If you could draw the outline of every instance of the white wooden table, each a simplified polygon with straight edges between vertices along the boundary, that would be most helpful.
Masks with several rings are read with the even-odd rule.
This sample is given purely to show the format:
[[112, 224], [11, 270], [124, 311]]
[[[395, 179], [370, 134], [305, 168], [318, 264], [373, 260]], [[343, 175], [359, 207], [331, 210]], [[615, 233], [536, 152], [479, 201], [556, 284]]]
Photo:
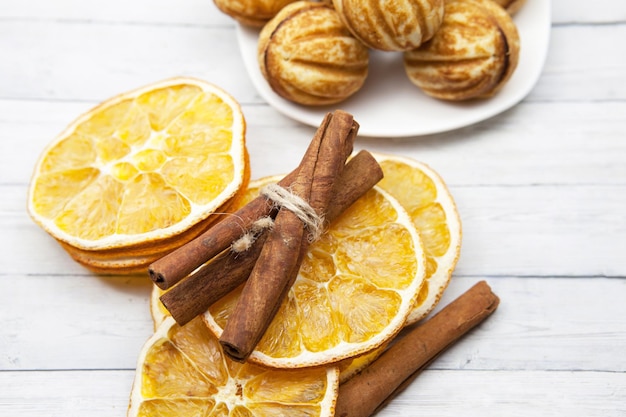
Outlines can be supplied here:
[[[476, 282], [485, 278], [502, 300], [495, 315], [436, 360], [379, 416], [626, 416], [626, 43], [626, 2], [619, 0], [553, 0], [552, 31], [548, 58], [538, 84], [519, 105], [487, 121], [452, 132], [408, 139], [360, 138], [357, 148], [403, 154], [428, 163], [445, 178], [457, 202], [465, 230], [461, 259], [441, 305], [445, 305]], [[33, 165], [43, 147], [73, 119], [107, 97], [175, 75], [192, 75], [218, 84], [240, 101], [246, 117], [253, 178], [290, 171], [315, 130], [283, 116], [260, 99], [244, 71], [235, 36], [235, 24], [208, 0], [2, 0], [0, 6], [0, 415], [8, 417], [33, 416], [124, 416], [139, 350], [153, 330], [148, 307], [150, 283], [146, 276], [97, 276], [76, 265], [57, 243], [32, 222], [25, 211], [26, 193]]]

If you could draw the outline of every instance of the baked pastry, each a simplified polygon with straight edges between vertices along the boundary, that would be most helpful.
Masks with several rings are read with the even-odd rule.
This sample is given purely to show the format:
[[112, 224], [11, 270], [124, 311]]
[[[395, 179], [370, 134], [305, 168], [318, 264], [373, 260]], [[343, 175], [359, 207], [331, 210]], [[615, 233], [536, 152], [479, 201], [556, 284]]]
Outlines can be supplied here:
[[369, 47], [385, 51], [405, 51], [415, 49], [433, 36], [440, 26], [443, 18], [444, 0], [406, 0], [373, 2], [364, 0], [332, 0], [335, 8], [348, 28], [354, 35]]
[[516, 13], [526, 2], [526, 0], [492, 0], [495, 2], [505, 9], [511, 15]]
[[303, 105], [325, 105], [337, 103], [349, 97], [361, 88], [367, 76], [369, 60], [369, 50], [349, 32], [333, 8], [325, 3], [307, 1], [298, 1], [285, 7], [269, 22], [261, 30], [258, 43], [258, 62], [262, 73], [272, 89], [283, 98]]
[[219, 10], [245, 25], [255, 27], [262, 27], [282, 9], [286, 5], [296, 0], [214, 0], [214, 3]]
[[440, 29], [431, 40], [415, 50], [403, 53], [405, 70], [411, 82], [421, 88], [427, 95], [446, 100], [463, 100], [488, 97], [493, 95], [503, 87], [515, 70], [519, 59], [520, 41], [517, 28], [511, 17], [506, 11], [491, 0], [446, 0], [444, 20]]

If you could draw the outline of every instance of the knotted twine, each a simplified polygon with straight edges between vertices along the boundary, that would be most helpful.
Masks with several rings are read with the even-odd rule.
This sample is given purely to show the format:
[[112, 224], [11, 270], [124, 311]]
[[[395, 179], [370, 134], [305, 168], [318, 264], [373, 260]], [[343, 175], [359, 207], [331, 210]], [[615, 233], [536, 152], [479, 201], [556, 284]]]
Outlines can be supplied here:
[[[319, 238], [323, 229], [323, 218], [317, 214], [308, 202], [288, 189], [276, 184], [270, 184], [261, 189], [260, 194], [271, 200], [275, 207], [287, 209], [294, 213], [302, 222], [309, 231], [309, 241], [312, 242]], [[262, 231], [272, 227], [274, 223], [273, 218], [266, 216], [254, 221], [249, 231], [244, 234], [231, 245], [231, 250], [238, 253], [248, 250]]]

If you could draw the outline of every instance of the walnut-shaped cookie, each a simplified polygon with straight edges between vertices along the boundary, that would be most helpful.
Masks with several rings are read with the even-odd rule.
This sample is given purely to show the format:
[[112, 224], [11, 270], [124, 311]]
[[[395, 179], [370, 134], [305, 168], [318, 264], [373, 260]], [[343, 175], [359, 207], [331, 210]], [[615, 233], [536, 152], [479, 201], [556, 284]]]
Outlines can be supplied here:
[[506, 10], [509, 14], [513, 15], [514, 14], [521, 9], [521, 8], [526, 2], [526, 0], [492, 0], [494, 1]]
[[380, 1], [358, 0], [332, 0], [335, 8], [348, 28], [357, 38], [371, 48], [386, 51], [405, 51], [415, 49], [434, 35], [439, 28], [443, 18], [444, 0], [386, 0]]
[[516, 25], [509, 14], [491, 0], [446, 0], [444, 20], [440, 29], [434, 37], [418, 49], [404, 53], [404, 62], [405, 70], [411, 82], [423, 90], [426, 94], [440, 99], [457, 101], [492, 96], [504, 86], [516, 69], [519, 60], [520, 40]]
[[368, 73], [369, 57], [368, 49], [348, 31], [335, 10], [330, 6], [321, 2], [299, 1], [285, 7], [269, 22], [261, 30], [258, 43], [258, 61], [262, 74], [274, 92], [286, 99], [299, 104], [315, 106], [334, 104], [344, 100], [358, 91], [364, 83]]
[[233, 18], [244, 25], [254, 27], [261, 27], [277, 14], [283, 7], [295, 1], [296, 0], [214, 0], [214, 3], [219, 10]]

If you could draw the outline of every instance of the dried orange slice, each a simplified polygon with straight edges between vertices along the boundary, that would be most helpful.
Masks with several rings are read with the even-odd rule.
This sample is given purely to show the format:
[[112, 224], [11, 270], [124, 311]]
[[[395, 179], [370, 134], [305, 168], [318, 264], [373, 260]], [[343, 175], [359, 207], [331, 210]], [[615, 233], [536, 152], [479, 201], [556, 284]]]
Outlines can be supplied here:
[[436, 305], [450, 280], [460, 254], [462, 231], [460, 218], [453, 198], [441, 177], [431, 168], [425, 164], [410, 158], [372, 153], [383, 169], [384, 177], [378, 185], [396, 198], [408, 212], [420, 234], [424, 247], [426, 258], [426, 280], [422, 287], [416, 304], [407, 320], [407, 324], [411, 324], [425, 317]]
[[161, 295], [165, 292], [155, 285], [152, 285], [152, 289], [150, 295], [149, 305], [151, 317], [153, 322], [153, 326], [155, 330], [164, 322], [166, 318], [171, 316], [169, 312], [160, 300]]
[[[381, 189], [375, 187], [358, 200], [333, 223], [320, 239], [311, 245], [302, 265], [298, 276], [277, 314], [257, 347], [249, 357], [249, 361], [273, 367], [296, 368], [332, 363], [361, 354], [376, 348], [392, 338], [402, 327], [415, 302], [425, 276], [425, 261], [423, 248], [413, 222], [397, 200]], [[240, 294], [240, 287], [212, 305], [203, 317], [211, 330], [219, 336]], [[278, 179], [272, 178], [254, 182], [248, 189], [249, 195], [257, 195], [259, 188]]]
[[[382, 346], [369, 352], [355, 357], [350, 357], [334, 364], [339, 370], [339, 382], [340, 384], [346, 381], [369, 365], [372, 362], [381, 354], [387, 346], [387, 343]], [[150, 296], [150, 311], [155, 331], [167, 318], [171, 316], [159, 298], [165, 291], [153, 284]]]
[[332, 366], [298, 370], [280, 370], [264, 368], [250, 363], [233, 362], [224, 355], [216, 338], [198, 318], [183, 327], [178, 326], [172, 318], [168, 316], [141, 350], [130, 398], [128, 417], [245, 416], [315, 416], [324, 417], [333, 415], [338, 386], [338, 369]]
[[245, 122], [240, 106], [229, 94], [212, 84], [197, 79], [177, 78], [154, 84], [111, 98], [78, 118], [44, 150], [35, 168], [28, 194], [28, 209], [34, 221], [62, 244], [76, 260], [97, 270], [129, 271], [147, 265], [168, 251], [201, 233], [214, 218], [210, 214], [228, 209], [239, 190], [245, 188], [249, 175], [245, 142]]

